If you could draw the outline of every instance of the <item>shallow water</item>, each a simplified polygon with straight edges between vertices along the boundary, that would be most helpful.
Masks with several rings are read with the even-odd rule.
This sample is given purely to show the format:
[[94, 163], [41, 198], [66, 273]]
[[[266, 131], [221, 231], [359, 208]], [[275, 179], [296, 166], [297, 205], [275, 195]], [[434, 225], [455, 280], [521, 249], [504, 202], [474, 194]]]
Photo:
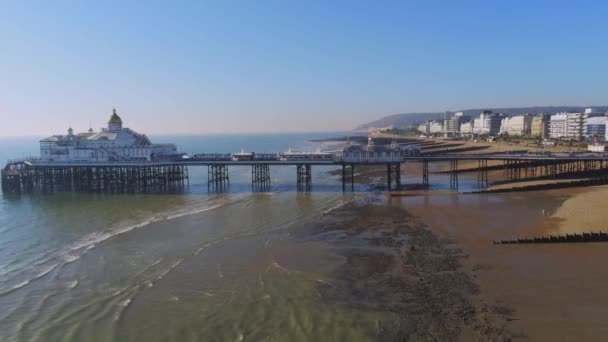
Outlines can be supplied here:
[[[117, 195], [57, 193], [48, 195], [4, 196], [0, 198], [0, 308], [0, 341], [88, 341], [243, 340], [374, 340], [380, 333], [379, 322], [397, 322], [396, 313], [361, 308], [329, 301], [320, 294], [319, 288], [333, 284], [336, 269], [345, 263], [339, 246], [320, 239], [308, 239], [294, 236], [302, 227], [313, 226], [324, 214], [367, 195], [368, 184], [358, 184], [354, 192], [343, 193], [340, 178], [329, 173], [334, 167], [313, 167], [313, 187], [311, 192], [297, 192], [295, 167], [271, 167], [272, 184], [266, 193], [252, 193], [249, 167], [230, 167], [230, 188], [224, 193], [208, 194], [205, 167], [190, 168], [190, 184], [183, 194], [155, 194]], [[248, 136], [204, 136], [152, 137], [155, 142], [177, 142], [181, 150], [189, 152], [235, 152], [242, 147], [257, 151], [282, 151], [288, 147], [312, 150], [320, 145], [306, 140], [334, 135], [313, 134]], [[32, 138], [16, 138], [1, 142], [0, 160], [36, 154], [37, 140]], [[431, 175], [432, 188], [444, 189], [446, 176]], [[460, 183], [464, 189], [473, 188], [474, 184], [465, 180]], [[403, 183], [420, 181], [408, 175]], [[382, 177], [371, 181], [382, 185]]]
[[[159, 195], [116, 195], [60, 193], [44, 195], [3, 196], [0, 200], [0, 308], [0, 341], [32, 341], [225, 340], [255, 339], [294, 340], [328, 339], [365, 340], [374, 336], [375, 321], [391, 314], [356, 310], [324, 303], [316, 289], [319, 284], [331, 283], [330, 274], [343, 258], [324, 243], [294, 239], [291, 235], [293, 230], [356, 198], [358, 194], [342, 193], [339, 177], [327, 175], [331, 168], [313, 168], [313, 192], [298, 193], [295, 184], [295, 167], [272, 168], [272, 185], [267, 193], [251, 193], [250, 170], [245, 167], [231, 168], [231, 185], [226, 194], [207, 194], [206, 170], [194, 167], [190, 172], [190, 185], [183, 194]], [[218, 152], [237, 151], [246, 140], [254, 144], [247, 149], [280, 151], [290, 147], [313, 150], [318, 144], [307, 143], [305, 138], [317, 138], [323, 135], [270, 135], [272, 136], [156, 137], [156, 141], [175, 141], [185, 150], [206, 146]], [[36, 154], [36, 138], [17, 138], [3, 142], [0, 159]]]

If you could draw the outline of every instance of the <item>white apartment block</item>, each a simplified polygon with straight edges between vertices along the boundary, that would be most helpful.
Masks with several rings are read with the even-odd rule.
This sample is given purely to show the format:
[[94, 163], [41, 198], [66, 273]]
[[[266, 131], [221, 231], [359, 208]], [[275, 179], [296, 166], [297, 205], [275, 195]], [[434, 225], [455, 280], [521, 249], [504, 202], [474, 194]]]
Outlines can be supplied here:
[[558, 139], [561, 138], [580, 139], [584, 132], [584, 113], [556, 113], [558, 114], [551, 115], [549, 125], [549, 134], [550, 138]]
[[429, 124], [429, 131], [431, 134], [436, 133], [442, 133], [444, 130], [444, 125], [442, 122], [432, 121]]
[[468, 122], [464, 123], [461, 123], [460, 126], [460, 133], [463, 135], [469, 135], [473, 133], [473, 122]]
[[[503, 121], [504, 123], [506, 120], [506, 133], [512, 136], [517, 136], [530, 135], [531, 131], [531, 127], [533, 118], [530, 114], [521, 114], [508, 118], [504, 118]], [[502, 123], [501, 125], [501, 131], [502, 129]]]

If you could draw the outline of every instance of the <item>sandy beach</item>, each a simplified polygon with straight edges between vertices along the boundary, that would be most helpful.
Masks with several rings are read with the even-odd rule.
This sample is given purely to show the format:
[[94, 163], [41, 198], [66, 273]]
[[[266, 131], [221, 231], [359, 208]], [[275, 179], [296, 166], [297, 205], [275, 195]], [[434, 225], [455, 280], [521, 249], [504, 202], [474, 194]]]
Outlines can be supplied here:
[[608, 226], [606, 209], [604, 206], [604, 202], [608, 195], [608, 186], [599, 186], [586, 189], [580, 189], [572, 194], [558, 209], [552, 217], [557, 220], [558, 231], [560, 234], [573, 233], [596, 231], [608, 231]]
[[[458, 340], [587, 341], [602, 341], [608, 332], [608, 297], [604, 293], [608, 278], [608, 273], [600, 271], [608, 260], [608, 244], [599, 243], [539, 245], [493, 245], [494, 240], [607, 230], [604, 217], [603, 199], [608, 195], [608, 186], [589, 187], [495, 194], [460, 194], [437, 190], [430, 191], [408, 190], [400, 192], [403, 196], [387, 196], [387, 212], [393, 210], [402, 211], [404, 224], [399, 228], [411, 234], [412, 227], [427, 231], [434, 238], [426, 241], [421, 248], [430, 251], [437, 242], [457, 251], [458, 273], [469, 281], [468, 285], [477, 289], [467, 292], [466, 298], [473, 317], [489, 325], [484, 328], [475, 328], [475, 324], [455, 324], [458, 328], [441, 336], [446, 340]], [[369, 211], [353, 225], [366, 225], [370, 233], [383, 226], [371, 218], [384, 213]], [[496, 185], [491, 189], [506, 189], [517, 186], [570, 181], [570, 179], [544, 180]], [[469, 153], [498, 152], [522, 148], [518, 145], [488, 144], [488, 149]], [[417, 175], [421, 166], [417, 163], [407, 163], [402, 169], [403, 176]], [[361, 180], [367, 176], [382, 177], [382, 170], [361, 172]], [[503, 179], [502, 171], [494, 171], [489, 174], [491, 180]], [[444, 165], [430, 164], [432, 172], [441, 172]], [[462, 163], [461, 167], [477, 167], [477, 162]], [[412, 270], [408, 265], [402, 268], [405, 277]], [[438, 269], [429, 268], [426, 272], [441, 273]], [[407, 265], [407, 259], [396, 259], [403, 265]], [[488, 335], [481, 333], [487, 329], [495, 333]], [[439, 289], [431, 286], [428, 291], [432, 292]]]
[[488, 306], [499, 306], [509, 315], [507, 327], [514, 337], [534, 341], [569, 341], [578, 340], [601, 341], [608, 332], [608, 296], [604, 295], [608, 274], [597, 271], [603, 268], [608, 257], [608, 245], [601, 243], [545, 245], [522, 245], [496, 246], [490, 242], [495, 239], [542, 235], [551, 233], [598, 230], [603, 221], [599, 202], [589, 208], [589, 201], [597, 200], [606, 194], [608, 187], [559, 190], [519, 194], [430, 196], [425, 198], [402, 198], [394, 199], [416, 218], [427, 225], [438, 236], [455, 241], [468, 256], [464, 265], [473, 275]]

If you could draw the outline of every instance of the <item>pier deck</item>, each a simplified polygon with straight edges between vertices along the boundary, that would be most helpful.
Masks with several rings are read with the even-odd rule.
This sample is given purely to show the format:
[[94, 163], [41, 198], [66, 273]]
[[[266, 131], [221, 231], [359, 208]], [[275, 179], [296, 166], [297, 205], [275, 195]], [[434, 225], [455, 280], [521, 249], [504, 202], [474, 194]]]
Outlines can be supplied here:
[[[125, 192], [168, 191], [179, 188], [188, 182], [188, 167], [208, 167], [208, 186], [222, 189], [229, 182], [228, 167], [245, 166], [252, 168], [252, 189], [265, 190], [270, 184], [270, 166], [297, 166], [297, 189], [310, 189], [312, 182], [311, 166], [333, 166], [342, 168], [342, 186], [345, 191], [348, 183], [354, 189], [355, 167], [386, 165], [387, 173], [387, 190], [401, 189], [401, 164], [411, 162], [421, 162], [421, 180], [424, 187], [429, 187], [429, 162], [449, 162], [450, 189], [458, 190], [458, 172], [477, 172], [479, 181], [487, 186], [488, 180], [487, 174], [489, 170], [503, 169], [506, 180], [518, 180], [530, 178], [557, 177], [562, 174], [600, 177], [608, 180], [608, 155], [593, 153], [514, 154], [506, 153], [496, 154], [459, 154], [404, 156], [405, 157], [364, 155], [345, 158], [337, 155], [331, 160], [198, 160], [193, 158], [169, 161], [125, 161], [103, 162], [58, 162], [38, 160], [33, 159], [11, 162], [2, 170], [2, 188], [4, 192], [17, 192], [60, 188], [69, 191], [102, 191]], [[459, 170], [459, 161], [478, 161], [478, 167], [472, 170]], [[488, 166], [487, 161], [501, 161], [502, 165]]]

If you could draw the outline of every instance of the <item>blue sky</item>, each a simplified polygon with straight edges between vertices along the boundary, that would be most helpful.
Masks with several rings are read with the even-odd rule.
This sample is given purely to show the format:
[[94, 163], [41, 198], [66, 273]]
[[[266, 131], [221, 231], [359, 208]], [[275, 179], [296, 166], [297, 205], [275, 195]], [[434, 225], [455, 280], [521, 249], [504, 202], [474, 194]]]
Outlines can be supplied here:
[[70, 124], [78, 131], [103, 126], [115, 105], [127, 126], [149, 133], [243, 132], [345, 130], [387, 114], [487, 107], [541, 105], [607, 105], [608, 83], [608, 4], [602, 1], [228, 1], [1, 1], [0, 11], [0, 135], [62, 133]]

